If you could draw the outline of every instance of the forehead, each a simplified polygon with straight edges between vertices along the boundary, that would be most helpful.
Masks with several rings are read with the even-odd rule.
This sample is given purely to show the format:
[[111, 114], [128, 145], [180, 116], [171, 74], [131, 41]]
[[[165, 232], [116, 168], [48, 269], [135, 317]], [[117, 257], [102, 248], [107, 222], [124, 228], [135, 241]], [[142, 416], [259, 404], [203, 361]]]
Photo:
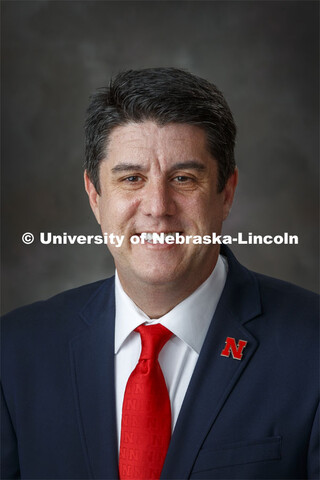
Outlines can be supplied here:
[[138, 155], [145, 155], [148, 151], [159, 156], [169, 157], [177, 154], [189, 157], [199, 158], [208, 156], [207, 139], [205, 131], [199, 127], [193, 125], [172, 123], [162, 126], [150, 121], [139, 123], [129, 123], [122, 126], [115, 127], [110, 135], [106, 155], [107, 158], [117, 157], [123, 154]]

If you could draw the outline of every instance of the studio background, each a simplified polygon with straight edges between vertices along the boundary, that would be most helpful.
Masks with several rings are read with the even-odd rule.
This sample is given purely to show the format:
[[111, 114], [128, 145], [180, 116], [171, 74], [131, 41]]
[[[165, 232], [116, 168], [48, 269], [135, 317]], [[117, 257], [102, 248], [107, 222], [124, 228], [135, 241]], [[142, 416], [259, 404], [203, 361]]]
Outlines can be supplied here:
[[282, 234], [288, 232], [299, 236], [299, 245], [247, 246], [231, 246], [239, 260], [251, 269], [292, 282], [315, 291], [318, 287], [318, 1], [288, 1], [50, 1], [2, 1], [2, 312], [51, 296], [61, 291], [110, 276], [114, 270], [112, 259], [105, 246], [43, 245], [37, 240], [31, 245], [24, 245], [21, 240], [23, 232], [32, 232], [37, 239], [41, 231], [56, 234], [100, 234], [83, 189], [84, 136], [83, 125], [89, 94], [109, 80], [110, 76], [123, 69], [168, 66], [184, 68], [215, 83], [224, 93], [233, 112], [238, 128], [236, 158], [240, 173], [240, 180], [232, 212], [224, 227], [224, 233]]

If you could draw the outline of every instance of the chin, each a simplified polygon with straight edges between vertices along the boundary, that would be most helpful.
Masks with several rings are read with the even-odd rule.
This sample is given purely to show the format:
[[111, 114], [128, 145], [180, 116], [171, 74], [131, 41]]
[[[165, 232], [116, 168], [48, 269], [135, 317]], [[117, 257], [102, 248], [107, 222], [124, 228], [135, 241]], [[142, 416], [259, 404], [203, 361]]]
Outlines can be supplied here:
[[153, 267], [153, 268], [147, 270], [136, 272], [136, 277], [141, 279], [142, 282], [147, 283], [151, 285], [161, 285], [170, 284], [176, 281], [181, 277], [181, 272], [179, 275], [177, 271], [170, 271], [164, 269], [158, 268]]

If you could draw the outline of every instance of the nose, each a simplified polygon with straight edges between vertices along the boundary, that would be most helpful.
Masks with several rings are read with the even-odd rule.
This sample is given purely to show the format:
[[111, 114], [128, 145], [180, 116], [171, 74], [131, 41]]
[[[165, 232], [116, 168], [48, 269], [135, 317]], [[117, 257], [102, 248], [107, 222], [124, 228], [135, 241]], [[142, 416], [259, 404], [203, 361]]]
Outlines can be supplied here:
[[174, 215], [176, 208], [175, 202], [173, 196], [173, 192], [168, 184], [164, 180], [156, 179], [152, 182], [151, 182], [144, 188], [142, 202], [142, 210], [145, 215], [150, 216], [157, 218]]

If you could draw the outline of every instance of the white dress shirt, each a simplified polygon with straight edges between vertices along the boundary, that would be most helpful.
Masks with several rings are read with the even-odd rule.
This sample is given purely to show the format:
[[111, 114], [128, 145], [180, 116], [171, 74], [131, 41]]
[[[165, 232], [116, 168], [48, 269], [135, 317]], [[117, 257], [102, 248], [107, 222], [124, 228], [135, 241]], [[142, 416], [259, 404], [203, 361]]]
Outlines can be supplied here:
[[115, 321], [115, 381], [117, 427], [118, 437], [118, 449], [120, 445], [120, 439], [122, 408], [123, 399], [127, 380], [138, 362], [141, 350], [140, 334], [133, 330], [141, 324], [161, 323], [174, 334], [159, 353], [159, 362], [163, 372], [170, 398], [172, 415], [172, 430], [174, 429], [183, 400], [191, 378], [210, 324], [226, 281], [228, 267], [226, 259], [220, 255], [213, 271], [206, 281], [188, 297], [166, 314], [155, 320], [151, 320], [130, 298], [124, 291], [116, 271], [115, 282], [116, 316]]

